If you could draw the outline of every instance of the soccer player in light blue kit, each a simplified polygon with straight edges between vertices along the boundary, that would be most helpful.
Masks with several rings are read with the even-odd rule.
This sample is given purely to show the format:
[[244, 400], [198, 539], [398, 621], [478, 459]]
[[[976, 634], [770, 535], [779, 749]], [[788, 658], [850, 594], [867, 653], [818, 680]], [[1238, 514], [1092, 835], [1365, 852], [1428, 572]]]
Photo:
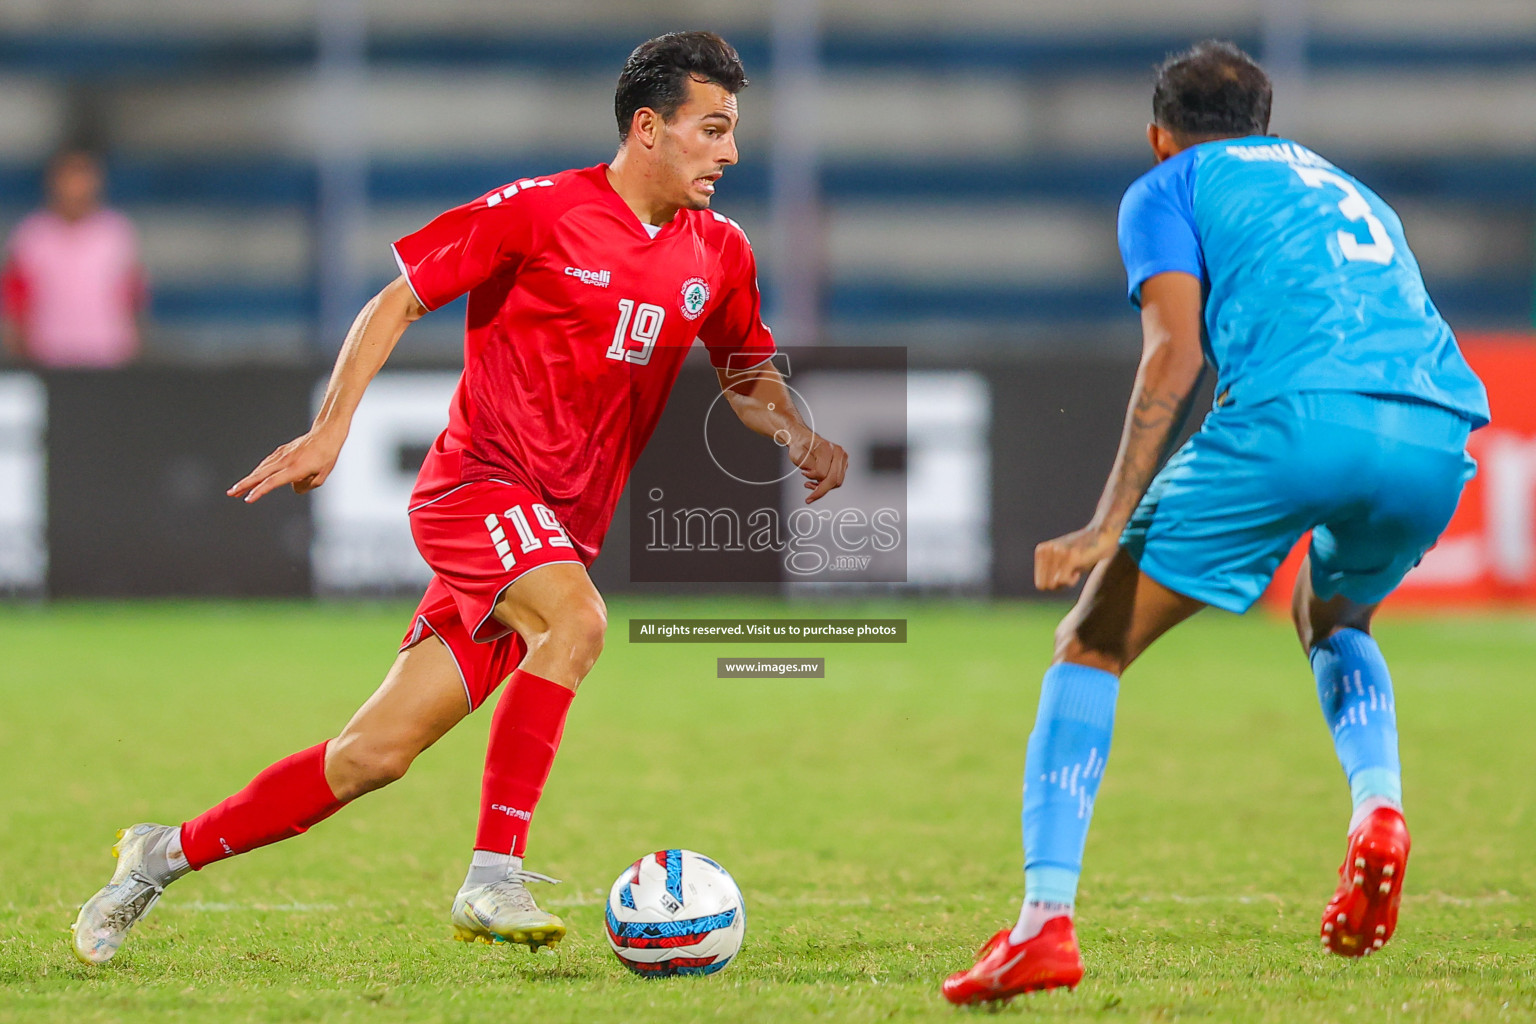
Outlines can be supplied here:
[[[1475, 466], [1464, 450], [1469, 432], [1489, 422], [1486, 394], [1428, 296], [1396, 214], [1361, 183], [1298, 143], [1267, 136], [1272, 87], [1261, 68], [1232, 44], [1208, 41], [1158, 68], [1148, 139], [1159, 163], [1129, 187], [1120, 208], [1119, 237], [1132, 303], [1140, 309], [1145, 344], [1117, 457], [1090, 525], [1036, 547], [1035, 584], [1046, 591], [1088, 582], [1058, 631], [1026, 757], [1024, 797], [1025, 901], [1016, 927], [1000, 931], [983, 947], [975, 966], [946, 980], [943, 994], [956, 1004], [1006, 999], [1024, 991], [1076, 985], [1084, 972], [1071, 920], [1086, 834], [1110, 745], [1120, 675], [1158, 636], [1208, 604], [1241, 614], [1254, 603], [1299, 537], [1314, 531], [1293, 599], [1293, 616], [1354, 801], [1346, 858], [1320, 928], [1323, 948], [1347, 956], [1368, 955], [1390, 939], [1395, 924], [1410, 842], [1404, 822], [1393, 691], [1386, 663], [1370, 631], [1373, 612], [1442, 533]], [[1217, 372], [1217, 403], [1197, 434], [1153, 475], [1185, 416], [1205, 364]]]

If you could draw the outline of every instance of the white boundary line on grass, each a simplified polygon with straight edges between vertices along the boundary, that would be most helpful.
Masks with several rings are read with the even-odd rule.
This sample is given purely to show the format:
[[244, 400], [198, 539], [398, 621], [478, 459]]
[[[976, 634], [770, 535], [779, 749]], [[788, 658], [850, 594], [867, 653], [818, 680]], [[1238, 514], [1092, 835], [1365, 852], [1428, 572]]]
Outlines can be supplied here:
[[175, 908], [195, 912], [218, 913], [257, 912], [277, 912], [292, 913], [325, 912], [338, 910], [341, 906], [331, 903], [287, 903], [277, 904], [195, 901]]
[[[916, 894], [884, 896], [839, 897], [812, 895], [785, 897], [755, 894], [749, 902], [765, 906], [858, 908], [895, 905], [924, 906], [960, 903], [980, 903], [992, 901], [992, 897], [973, 894], [957, 897]], [[167, 904], [177, 910], [204, 913], [240, 913], [244, 912], [301, 913], [337, 911], [344, 906], [363, 906], [361, 901], [346, 904], [293, 902], [277, 904], [196, 901], [184, 904]], [[1289, 899], [1273, 893], [1191, 896], [1176, 893], [1142, 894], [1133, 899], [1136, 904], [1170, 903], [1192, 905], [1307, 904], [1308, 900]], [[1527, 903], [1531, 897], [1504, 892], [1472, 896], [1458, 896], [1438, 891], [1426, 893], [1408, 893], [1403, 902], [1472, 907]], [[606, 899], [605, 891], [592, 891], [544, 901], [548, 906], [566, 908], [602, 905]], [[1104, 904], [1112, 909], [1118, 901], [1111, 899]]]

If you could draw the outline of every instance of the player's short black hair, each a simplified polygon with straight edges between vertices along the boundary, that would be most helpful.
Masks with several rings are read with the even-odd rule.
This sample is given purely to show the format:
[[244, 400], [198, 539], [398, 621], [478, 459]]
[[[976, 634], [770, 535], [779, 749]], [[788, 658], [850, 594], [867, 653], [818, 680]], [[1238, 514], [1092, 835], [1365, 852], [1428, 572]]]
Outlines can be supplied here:
[[689, 78], [698, 79], [718, 85], [735, 95], [749, 84], [737, 51], [719, 35], [706, 31], [668, 32], [638, 46], [627, 59], [618, 80], [615, 96], [615, 111], [621, 141], [627, 137], [634, 113], [643, 108], [655, 109], [665, 120], [670, 120], [687, 98]]
[[1255, 60], [1231, 42], [1206, 39], [1183, 52], [1171, 55], [1156, 68], [1153, 101], [1154, 121], [1183, 139], [1234, 137], [1267, 134], [1272, 102], [1272, 86], [1268, 76]]

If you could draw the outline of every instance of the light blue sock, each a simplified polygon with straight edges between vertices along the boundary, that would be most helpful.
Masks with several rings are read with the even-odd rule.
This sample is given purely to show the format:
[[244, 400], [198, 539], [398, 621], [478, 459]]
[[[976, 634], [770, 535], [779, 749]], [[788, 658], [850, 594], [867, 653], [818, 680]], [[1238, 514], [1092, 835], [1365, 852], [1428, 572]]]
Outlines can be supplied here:
[[1026, 907], [1029, 903], [1061, 904], [1069, 908], [1074, 903], [1091, 814], [1109, 752], [1119, 680], [1110, 672], [1065, 662], [1051, 667], [1044, 675], [1036, 722], [1027, 747], [1022, 822], [1025, 862]]
[[1385, 802], [1402, 807], [1401, 776], [1394, 697], [1387, 665], [1375, 640], [1366, 632], [1346, 628], [1311, 648], [1310, 660], [1317, 681], [1320, 704], [1334, 739], [1336, 753], [1349, 782], [1353, 805], [1357, 810], [1367, 801]]

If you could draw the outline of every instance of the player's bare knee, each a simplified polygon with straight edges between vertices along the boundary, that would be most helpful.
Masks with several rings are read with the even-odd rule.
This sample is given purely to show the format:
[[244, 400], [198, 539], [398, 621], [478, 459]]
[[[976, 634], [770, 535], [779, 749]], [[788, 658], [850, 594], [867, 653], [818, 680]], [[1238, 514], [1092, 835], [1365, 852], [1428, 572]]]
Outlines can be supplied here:
[[1058, 624], [1054, 633], [1054, 660], [1060, 661], [1070, 649], [1079, 643], [1074, 616], [1070, 614]]
[[569, 650], [572, 663], [583, 675], [595, 662], [603, 650], [607, 626], [606, 610], [601, 599], [594, 595], [590, 598], [574, 602], [566, 610], [552, 630], [554, 640], [561, 645], [560, 650]]
[[600, 597], [595, 592], [568, 596], [546, 615], [547, 625], [543, 630], [525, 636], [530, 658], [552, 666], [547, 671], [553, 680], [574, 689], [595, 663], [603, 650], [607, 624], [606, 609]]
[[326, 777], [338, 799], [349, 800], [397, 781], [406, 774], [414, 758], [414, 752], [401, 746], [382, 743], [368, 737], [343, 735], [330, 743], [326, 752]]
[[1309, 652], [1314, 646], [1327, 640], [1344, 629], [1355, 629], [1369, 634], [1375, 605], [1357, 603], [1341, 595], [1326, 599], [1318, 597], [1311, 586], [1309, 573], [1305, 564], [1292, 594], [1291, 617], [1303, 650]]
[[1307, 609], [1293, 598], [1291, 610], [1291, 621], [1304, 651], [1308, 651], [1314, 644], [1313, 626]]
[[1072, 645], [1059, 650], [1053, 664], [1069, 663], [1097, 669], [1118, 676], [1122, 675], [1127, 665], [1125, 659], [1116, 654], [1093, 649], [1077, 645]]
[[1290, 608], [1291, 619], [1304, 651], [1309, 651], [1314, 644], [1313, 607], [1314, 600], [1310, 584], [1310, 560], [1304, 562], [1294, 584]]
[[1083, 636], [1080, 629], [1080, 621], [1072, 614], [1061, 622], [1056, 631], [1053, 664], [1067, 662], [1099, 669], [1117, 675], [1122, 674], [1128, 662], [1123, 653], [1104, 649], [1103, 645], [1089, 643]]
[[1303, 643], [1308, 649], [1331, 638], [1347, 628], [1369, 634], [1371, 630], [1371, 619], [1374, 608], [1345, 603], [1343, 608], [1331, 607], [1327, 609], [1326, 613], [1312, 616], [1308, 624], [1308, 633], [1303, 639]]

